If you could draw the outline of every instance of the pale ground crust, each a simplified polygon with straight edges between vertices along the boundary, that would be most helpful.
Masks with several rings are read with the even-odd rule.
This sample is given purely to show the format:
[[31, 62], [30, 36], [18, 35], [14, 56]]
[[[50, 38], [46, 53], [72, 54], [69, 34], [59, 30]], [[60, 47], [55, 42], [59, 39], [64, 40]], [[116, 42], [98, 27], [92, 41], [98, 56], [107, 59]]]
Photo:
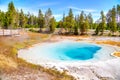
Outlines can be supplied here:
[[[31, 59], [25, 58], [27, 57], [23, 54], [19, 53], [18, 55], [19, 57], [24, 59], [29, 62], [36, 64], [39, 64], [47, 68], [53, 68], [53, 67], [61, 71], [66, 70], [68, 71], [68, 74], [70, 74], [74, 76], [77, 80], [99, 80], [103, 79], [108, 80], [120, 80], [120, 61], [119, 63], [120, 59], [116, 57], [114, 57], [109, 59], [94, 61], [95, 60], [88, 61], [82, 62], [84, 61], [72, 62], [56, 62], [52, 61], [54, 62], [48, 62], [50, 61], [43, 62], [41, 63], [37, 61], [32, 61]], [[30, 48], [41, 45], [42, 44], [52, 43], [66, 40], [71, 40], [79, 42], [79, 41], [82, 42], [80, 41], [95, 43], [97, 41], [105, 41], [109, 40], [114, 41], [120, 41], [120, 38], [118, 37], [83, 37], [85, 38], [81, 37], [77, 37], [73, 36], [69, 37], [63, 36], [52, 36], [55, 38], [52, 38], [44, 43], [42, 43], [36, 44], [31, 47]], [[111, 55], [111, 53], [108, 51], [111, 50], [112, 48], [113, 52], [116, 51], [120, 51], [120, 48], [116, 46], [104, 45], [101, 46], [107, 46], [108, 52], [109, 55]], [[24, 53], [23, 51], [22, 53]], [[104, 57], [103, 55], [102, 57]]]

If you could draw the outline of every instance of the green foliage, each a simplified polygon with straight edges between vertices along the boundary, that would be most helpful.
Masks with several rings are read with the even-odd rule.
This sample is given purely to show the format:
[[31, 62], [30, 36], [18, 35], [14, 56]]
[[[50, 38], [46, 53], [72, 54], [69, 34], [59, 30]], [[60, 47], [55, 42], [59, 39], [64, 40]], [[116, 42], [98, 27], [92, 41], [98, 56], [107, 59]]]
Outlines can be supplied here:
[[94, 29], [93, 26], [93, 21], [92, 14], [90, 12], [87, 17], [88, 18], [89, 26], [90, 29]]
[[52, 17], [52, 12], [50, 8], [46, 11], [44, 21], [45, 19], [45, 27], [50, 29], [50, 21]]
[[98, 24], [95, 31], [95, 35], [98, 35], [100, 31], [101, 24], [102, 23]]
[[111, 29], [112, 33], [114, 34], [115, 31], [116, 33], [116, 26], [117, 28], [116, 19], [116, 12], [115, 7], [113, 7], [112, 12], [112, 16]]
[[82, 35], [86, 34], [89, 26], [88, 18], [86, 16], [86, 19], [84, 18], [85, 16], [83, 15], [85, 15], [83, 11], [82, 11], [80, 15], [79, 24], [80, 28], [79, 26], [81, 34]]
[[16, 14], [16, 10], [15, 9], [13, 1], [12, 3], [11, 1], [8, 5], [8, 12], [7, 10], [8, 17], [7, 15], [9, 27], [12, 29], [14, 26]]
[[87, 34], [89, 27], [89, 22], [87, 16], [84, 23], [85, 31], [86, 35]]
[[63, 22], [61, 21], [59, 21], [57, 25], [57, 28], [63, 28]]
[[116, 18], [117, 12], [115, 6], [111, 9], [113, 10], [109, 10], [109, 12], [107, 14], [107, 21], [108, 23], [107, 24], [109, 28], [109, 29], [112, 33], [114, 36], [114, 34], [117, 30], [117, 25]]
[[76, 16], [75, 19], [74, 30], [74, 34], [77, 35], [80, 33], [78, 31], [79, 27], [79, 23], [78, 19], [79, 21], [79, 16]]
[[32, 28], [30, 28], [29, 31], [34, 32], [35, 32], [37, 31]]
[[44, 17], [41, 10], [39, 10], [38, 17], [38, 23], [40, 30], [41, 33], [42, 31], [41, 27], [42, 28], [43, 28], [45, 23], [44, 18]]
[[7, 29], [9, 25], [9, 22], [8, 19], [9, 21], [8, 17], [8, 13], [6, 13], [6, 14], [2, 12], [1, 15], [1, 25], [3, 29]]
[[66, 21], [65, 14], [63, 14], [62, 23], [62, 28], [66, 29]]
[[79, 26], [81, 34], [82, 36], [84, 33], [84, 26], [83, 28], [84, 20], [84, 12], [82, 11], [80, 15], [79, 24]]
[[26, 23], [26, 21], [22, 8], [21, 11], [19, 15], [19, 25], [21, 28], [25, 28], [24, 27]]
[[98, 25], [99, 24], [95, 23], [93, 25], [93, 29], [96, 29]]
[[12, 56], [16, 56], [18, 51], [17, 50], [17, 49], [13, 47], [11, 53]]
[[103, 11], [101, 11], [101, 19], [100, 17], [101, 21], [96, 28], [95, 34], [98, 35], [99, 35], [99, 32], [101, 32], [100, 36], [101, 34], [102, 36], [106, 27], [106, 18]]
[[117, 14], [119, 14], [120, 16], [120, 5], [117, 5]]
[[19, 11], [17, 9], [16, 14], [14, 26], [13, 28], [18, 28], [19, 26], [19, 20], [20, 16], [19, 15]]
[[101, 35], [103, 35], [104, 30], [106, 26], [106, 22], [105, 24], [106, 20], [106, 16], [105, 18], [104, 13], [105, 12], [101, 11], [101, 16], [102, 20], [100, 24], [101, 29], [100, 27]]
[[54, 17], [50, 20], [50, 32], [54, 32], [56, 27], [56, 25]]
[[25, 28], [38, 28], [38, 25], [31, 25], [27, 24], [26, 23]]
[[65, 17], [65, 14], [63, 14], [62, 24], [61, 22], [61, 25], [63, 29], [64, 27], [67, 33], [72, 33], [73, 31], [75, 22], [73, 14], [72, 9], [70, 9], [68, 14], [69, 15]]
[[[90, 13], [87, 15], [82, 11], [80, 15], [77, 16], [77, 19], [74, 17], [72, 9], [69, 9], [69, 12], [67, 16], [66, 17], [64, 13], [63, 15], [63, 19], [58, 22], [54, 19], [53, 18], [51, 9], [49, 7], [48, 9], [45, 13], [44, 15], [40, 9], [39, 8], [38, 16], [34, 16], [32, 13], [31, 15], [28, 11], [28, 14], [24, 14], [24, 11], [21, 9], [20, 11], [15, 9], [14, 3], [12, 2], [11, 1], [8, 5], [8, 10], [9, 11], [5, 12], [0, 11], [0, 27], [4, 28], [5, 29], [12, 28], [10, 29], [17, 28], [37, 28], [41, 29], [38, 31], [42, 32], [42, 28], [46, 28], [46, 30], [50, 32], [54, 32], [55, 28], [63, 28], [60, 30], [66, 30], [63, 32], [70, 34], [76, 34], [76, 35], [80, 33], [82, 35], [87, 34], [88, 29], [96, 29], [96, 31], [95, 32], [99, 34], [100, 32], [102, 36], [103, 34], [105, 29], [110, 30], [111, 34], [113, 34], [117, 31], [120, 32], [119, 26], [120, 28], [120, 22], [116, 22], [116, 15], [120, 16], [120, 5], [117, 5], [117, 7], [114, 7], [110, 10], [109, 11], [105, 17], [103, 10], [101, 13], [100, 22], [98, 23], [93, 23], [93, 21], [92, 14]], [[106, 27], [106, 23], [107, 21], [107, 25]]]

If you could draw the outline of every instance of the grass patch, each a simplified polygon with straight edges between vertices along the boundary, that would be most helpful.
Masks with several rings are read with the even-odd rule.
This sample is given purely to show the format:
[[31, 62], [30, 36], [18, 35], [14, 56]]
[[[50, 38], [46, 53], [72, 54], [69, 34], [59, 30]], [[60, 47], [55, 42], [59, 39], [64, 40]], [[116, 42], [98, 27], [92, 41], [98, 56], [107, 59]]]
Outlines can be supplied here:
[[70, 75], [67, 74], [66, 71], [61, 72], [55, 69], [49, 69], [42, 67], [42, 66], [29, 63], [28, 63], [24, 60], [19, 58], [18, 60], [19, 66], [21, 66], [28, 67], [33, 69], [42, 71], [48, 73], [53, 76], [54, 76], [54, 80], [75, 80], [75, 78]]
[[[17, 57], [17, 51], [20, 49], [24, 48], [28, 48], [30, 46], [39, 42], [42, 42], [46, 40], [46, 38], [47, 40], [49, 36], [48, 34], [44, 34], [34, 33], [29, 32], [27, 33], [21, 34], [21, 36], [19, 37], [0, 37], [0, 54], [4, 55], [5, 56], [6, 56], [5, 60], [2, 61], [6, 61], [7, 64], [7, 59], [11, 59], [10, 60], [12, 59], [12, 62], [17, 64], [17, 69], [21, 69], [20, 67], [24, 68], [24, 67], [36, 70], [39, 70], [47, 73], [48, 74], [49, 74], [54, 77], [54, 80], [75, 80], [72, 76], [68, 75], [67, 74], [64, 70], [64, 72], [60, 72], [55, 69], [47, 69], [39, 65], [35, 65], [27, 62], [24, 60]], [[0, 58], [1, 60], [1, 56]], [[10, 65], [12, 65], [11, 63]]]
[[105, 41], [96, 41], [97, 44], [107, 44], [116, 46], [120, 47], [120, 42], [112, 41], [109, 40]]
[[120, 52], [114, 52], [113, 55], [119, 57], [120, 57]]

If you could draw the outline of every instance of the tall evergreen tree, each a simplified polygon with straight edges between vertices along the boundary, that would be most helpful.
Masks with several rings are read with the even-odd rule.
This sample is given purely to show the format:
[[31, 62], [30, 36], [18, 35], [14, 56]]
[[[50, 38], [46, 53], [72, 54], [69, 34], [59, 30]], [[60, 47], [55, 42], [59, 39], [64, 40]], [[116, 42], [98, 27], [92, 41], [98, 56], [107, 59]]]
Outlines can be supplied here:
[[65, 13], [63, 13], [62, 24], [63, 27], [61, 28], [65, 28], [63, 29], [67, 30], [66, 21]]
[[106, 16], [107, 28], [109, 31], [111, 27], [112, 17], [111, 19], [112, 15], [112, 10], [109, 10]]
[[112, 15], [111, 16], [112, 22], [111, 23], [110, 30], [114, 36], [114, 32], [115, 33], [117, 29], [116, 18], [116, 10], [114, 6], [112, 9], [112, 13], [111, 11]]
[[30, 19], [30, 25], [33, 26], [34, 24], [34, 15], [32, 15], [34, 14], [30, 15], [29, 21]]
[[41, 10], [39, 10], [38, 17], [38, 23], [40, 30], [39, 30], [41, 33], [43, 26], [44, 28], [44, 22], [45, 24], [44, 17]]
[[8, 13], [8, 17], [9, 21], [8, 19], [9, 23], [9, 27], [12, 29], [13, 28], [15, 23], [16, 11], [14, 5], [13, 1], [12, 3], [11, 1], [8, 5], [8, 10], [7, 15]]
[[74, 28], [74, 18], [73, 13], [71, 8], [69, 11], [67, 22], [68, 20], [68, 26], [70, 34], [71, 33], [73, 28]]
[[78, 30], [79, 26], [79, 16], [75, 16], [75, 20], [74, 29], [74, 34], [77, 35], [79, 34]]
[[96, 26], [95, 35], [98, 35], [100, 31], [101, 23], [100, 23]]
[[31, 25], [31, 16], [30, 12], [28, 12], [27, 17], [27, 24], [30, 25]]
[[33, 26], [36, 28], [38, 28], [38, 17], [34, 16], [33, 21]]
[[102, 19], [101, 24], [100, 30], [101, 28], [100, 32], [101, 30], [101, 35], [103, 35], [104, 30], [106, 26], [106, 18], [103, 11], [101, 11], [101, 21]]
[[85, 29], [85, 34], [87, 34], [89, 28], [89, 24], [88, 17], [86, 17], [85, 20], [84, 25], [83, 25]]
[[83, 27], [84, 23], [84, 12], [82, 11], [80, 15], [79, 23], [79, 27], [80, 29], [81, 35], [84, 35], [85, 29], [84, 25]]
[[50, 23], [50, 32], [54, 33], [52, 32], [54, 32], [56, 27], [56, 23], [54, 22], [56, 22], [54, 18], [55, 17], [51, 18]]
[[62, 24], [62, 28], [63, 28], [67, 27], [65, 25], [65, 13], [63, 13]]
[[0, 12], [0, 28], [1, 26], [3, 29], [4, 24], [3, 26], [4, 23], [5, 13], [1, 11]]
[[120, 18], [120, 5], [117, 5], [117, 13]]
[[19, 17], [19, 26], [22, 28], [24, 28], [26, 21], [25, 16], [22, 9], [21, 10]]
[[52, 12], [50, 8], [46, 11], [45, 15], [45, 19], [44, 17], [45, 21], [45, 26], [48, 30], [49, 29], [50, 32], [50, 21], [52, 17]]
[[120, 34], [120, 5], [117, 5], [117, 28]]
[[16, 13], [15, 22], [15, 27], [13, 28], [18, 28], [19, 26], [19, 11], [17, 9]]
[[90, 12], [87, 17], [88, 17], [88, 20], [90, 29], [93, 29], [93, 21], [92, 14]]

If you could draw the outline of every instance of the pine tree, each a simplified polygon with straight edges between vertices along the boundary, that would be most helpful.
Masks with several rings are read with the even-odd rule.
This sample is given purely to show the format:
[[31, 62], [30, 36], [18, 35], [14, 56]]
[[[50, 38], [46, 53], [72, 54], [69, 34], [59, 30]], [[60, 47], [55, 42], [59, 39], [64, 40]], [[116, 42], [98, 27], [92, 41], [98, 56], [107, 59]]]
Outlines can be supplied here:
[[62, 20], [62, 26], [64, 27], [61, 27], [65, 29], [66, 32], [67, 30], [66, 19], [65, 14], [64, 12]]
[[95, 35], [98, 35], [100, 31], [101, 23], [99, 23], [96, 28], [95, 33]]
[[116, 18], [116, 10], [114, 6], [112, 9], [112, 10], [111, 14], [112, 12], [111, 18], [112, 20], [110, 28], [111, 27], [110, 29], [113, 35], [115, 34], [113, 33], [115, 33], [117, 29]]
[[65, 28], [66, 27], [65, 24], [65, 14], [63, 12], [62, 24], [61, 28]]
[[111, 19], [112, 14], [112, 10], [109, 10], [106, 16], [107, 28], [109, 31], [111, 29], [112, 17]]
[[33, 27], [38, 28], [38, 17], [34, 16], [33, 19]]
[[93, 21], [92, 14], [90, 12], [87, 17], [88, 17], [88, 20], [90, 29], [93, 29]]
[[120, 33], [120, 5], [117, 5], [117, 22], [118, 20], [117, 24], [117, 28], [119, 33]]
[[19, 11], [17, 9], [16, 13], [15, 22], [14, 26], [15, 25], [14, 29], [15, 28], [18, 28], [19, 26]]
[[49, 29], [50, 32], [50, 21], [52, 17], [52, 12], [50, 8], [46, 11], [45, 15], [45, 19], [44, 17], [45, 21], [45, 26], [48, 30]]
[[69, 33], [71, 33], [73, 28], [74, 28], [74, 18], [73, 13], [71, 8], [69, 11], [67, 22], [68, 22]]
[[75, 16], [75, 20], [74, 29], [74, 34], [77, 35], [79, 34], [78, 30], [79, 26], [79, 16]]
[[14, 5], [13, 1], [12, 3], [11, 1], [8, 5], [8, 10], [7, 15], [8, 13], [8, 20], [9, 18], [8, 22], [9, 20], [9, 25], [11, 29], [13, 28], [15, 23], [16, 11]]
[[101, 35], [103, 35], [105, 27], [106, 27], [106, 19], [103, 11], [101, 11], [101, 20], [102, 18], [100, 30], [101, 31]]
[[22, 8], [19, 16], [19, 26], [22, 28], [24, 28], [26, 21], [24, 14]]
[[40, 30], [38, 31], [42, 32], [42, 28], [44, 27], [45, 20], [44, 22], [44, 17], [41, 10], [39, 10], [38, 17], [38, 23]]
[[120, 16], [120, 5], [117, 5], [117, 14], [119, 18]]
[[60, 28], [63, 28], [63, 22], [61, 20], [58, 22], [58, 26], [56, 27]]
[[84, 12], [82, 11], [80, 15], [79, 23], [79, 27], [80, 29], [81, 35], [84, 35], [85, 30], [84, 25]]
[[0, 12], [0, 27], [2, 27], [3, 29], [4, 23], [5, 13], [1, 11]]
[[53, 32], [55, 31], [56, 25], [54, 17], [52, 19], [51, 17], [50, 24], [50, 32], [54, 33]]
[[30, 15], [29, 21], [30, 19], [30, 24], [33, 28], [34, 22], [34, 15], [32, 15], [34, 14]]
[[84, 25], [83, 25], [85, 29], [85, 32], [83, 33], [87, 34], [89, 28], [89, 24], [88, 17], [86, 17], [85, 20]]
[[27, 24], [30, 25], [31, 25], [31, 17], [30, 19], [31, 15], [29, 11], [27, 15]]

